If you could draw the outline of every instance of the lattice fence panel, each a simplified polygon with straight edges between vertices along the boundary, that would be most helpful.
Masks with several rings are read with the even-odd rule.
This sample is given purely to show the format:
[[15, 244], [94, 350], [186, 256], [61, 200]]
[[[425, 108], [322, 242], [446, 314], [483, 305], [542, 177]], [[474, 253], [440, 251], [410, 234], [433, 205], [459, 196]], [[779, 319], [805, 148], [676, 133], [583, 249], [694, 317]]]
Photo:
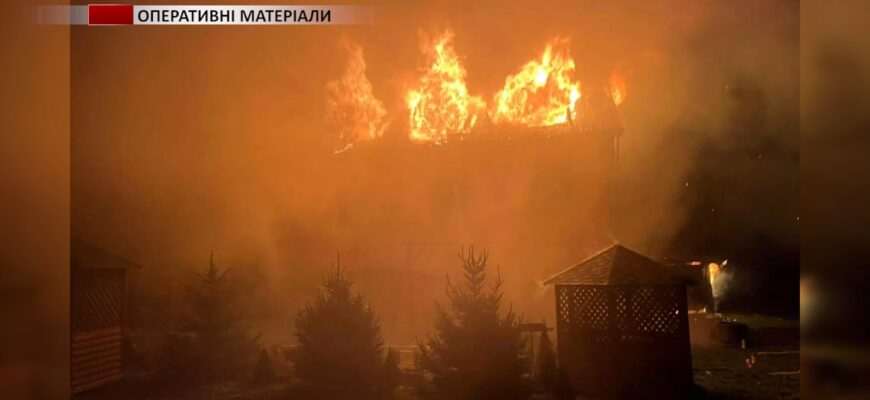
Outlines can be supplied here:
[[571, 292], [572, 288], [568, 287], [558, 287], [556, 295], [557, 297], [557, 311], [558, 313], [557, 317], [562, 326], [569, 326], [574, 320], [571, 308]]
[[632, 328], [640, 333], [673, 335], [678, 333], [680, 326], [679, 308], [680, 304], [678, 296], [679, 292], [677, 287], [667, 286], [639, 286], [634, 290], [630, 304], [630, 311], [633, 318]]
[[559, 317], [561, 322], [568, 326], [579, 329], [606, 330], [609, 324], [608, 319], [607, 292], [606, 288], [579, 286], [565, 286], [560, 289], [557, 295], [559, 303]]
[[616, 329], [621, 332], [631, 331], [633, 328], [633, 322], [629, 307], [630, 307], [632, 289], [620, 287], [615, 287], [612, 289], [613, 303], [613, 309], [612, 311], [616, 325]]
[[107, 328], [120, 325], [121, 311], [123, 296], [123, 270], [115, 269], [96, 269], [77, 272], [78, 276], [73, 279], [71, 313], [71, 326], [74, 332], [84, 332]]

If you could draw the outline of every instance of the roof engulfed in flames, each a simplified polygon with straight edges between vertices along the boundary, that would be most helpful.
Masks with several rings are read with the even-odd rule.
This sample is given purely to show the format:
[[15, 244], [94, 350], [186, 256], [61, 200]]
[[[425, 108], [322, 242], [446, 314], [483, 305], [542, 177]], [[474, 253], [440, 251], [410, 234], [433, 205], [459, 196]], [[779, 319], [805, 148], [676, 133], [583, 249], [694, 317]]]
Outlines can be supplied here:
[[522, 66], [519, 72], [506, 78], [504, 86], [494, 97], [494, 106], [491, 112], [493, 122], [533, 127], [554, 125], [568, 122], [568, 118], [574, 118], [575, 104], [581, 97], [580, 84], [571, 80], [571, 75], [575, 68], [575, 64], [569, 53], [569, 44], [567, 39], [557, 38], [548, 43], [540, 59], [533, 60]]
[[449, 134], [464, 134], [469, 132], [486, 113], [486, 105], [482, 98], [470, 95], [465, 82], [467, 73], [453, 47], [453, 34], [449, 30], [429, 40], [423, 39], [421, 47], [428, 65], [424, 68], [418, 84], [407, 92], [406, 100], [410, 115], [410, 140], [417, 142], [444, 142]]
[[[404, 94], [409, 120], [408, 137], [412, 142], [442, 144], [455, 137], [461, 138], [492, 130], [483, 127], [523, 128], [533, 132], [612, 130], [622, 130], [621, 122], [615, 107], [623, 102], [626, 96], [626, 86], [622, 74], [614, 70], [604, 91], [581, 91], [581, 84], [573, 78], [575, 63], [570, 54], [569, 39], [558, 37], [548, 42], [540, 55], [520, 67], [517, 73], [507, 77], [503, 87], [493, 95], [489, 106], [482, 97], [470, 94], [466, 84], [467, 72], [453, 45], [454, 34], [450, 30], [420, 40], [424, 63], [419, 78]], [[389, 119], [382, 103], [374, 97], [371, 84], [365, 76], [365, 63], [362, 50], [358, 45], [346, 44], [350, 54], [348, 66], [342, 78], [327, 85], [328, 117], [340, 126], [339, 136], [346, 149], [356, 142], [380, 138], [389, 124]], [[503, 129], [508, 133], [516, 129]]]
[[339, 140], [342, 147], [350, 147], [354, 142], [372, 140], [382, 137], [389, 124], [389, 120], [383, 103], [374, 96], [372, 85], [366, 75], [366, 65], [362, 48], [349, 40], [345, 39], [341, 42], [348, 52], [348, 63], [342, 76], [338, 80], [329, 82], [326, 86], [327, 112], [328, 119], [337, 122], [336, 126], [339, 131]]

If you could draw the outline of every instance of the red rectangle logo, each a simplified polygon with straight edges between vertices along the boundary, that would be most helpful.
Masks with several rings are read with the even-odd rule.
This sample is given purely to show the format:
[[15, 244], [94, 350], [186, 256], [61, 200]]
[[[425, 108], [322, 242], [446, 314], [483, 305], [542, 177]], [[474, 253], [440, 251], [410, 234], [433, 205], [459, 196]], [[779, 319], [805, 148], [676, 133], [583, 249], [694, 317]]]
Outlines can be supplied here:
[[133, 16], [134, 10], [133, 5], [117, 4], [90, 4], [88, 7], [88, 25], [133, 25]]

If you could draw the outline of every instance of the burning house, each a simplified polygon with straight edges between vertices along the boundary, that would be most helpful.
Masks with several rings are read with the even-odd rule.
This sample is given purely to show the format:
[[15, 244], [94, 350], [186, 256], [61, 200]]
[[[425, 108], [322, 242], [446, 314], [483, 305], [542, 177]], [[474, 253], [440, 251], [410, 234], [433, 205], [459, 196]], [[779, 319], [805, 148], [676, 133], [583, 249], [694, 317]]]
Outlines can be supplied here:
[[[504, 87], [489, 100], [470, 94], [465, 85], [465, 71], [452, 45], [452, 35], [448, 32], [423, 43], [424, 64], [419, 81], [406, 92], [407, 114], [390, 118], [365, 77], [365, 64], [361, 48], [349, 45], [350, 60], [344, 77], [327, 85], [329, 114], [334, 117], [341, 141], [335, 159], [341, 175], [333, 220], [341, 241], [360, 249], [390, 249], [393, 254], [401, 253], [403, 243], [480, 243], [518, 265], [553, 264], [586, 249], [591, 243], [608, 241], [607, 204], [608, 189], [616, 167], [623, 128], [617, 104], [625, 95], [624, 85], [608, 83], [582, 85], [571, 77], [574, 67], [564, 38], [548, 43], [543, 53], [506, 78]], [[393, 263], [398, 275], [406, 276], [396, 286], [415, 290], [409, 296], [439, 292], [430, 274], [442, 275], [445, 265], [396, 259]], [[388, 315], [403, 315], [395, 320], [406, 321], [431, 313], [429, 301], [401, 303], [373, 298], [373, 302]], [[401, 341], [414, 341], [415, 333], [397, 327]], [[448, 263], [454, 262], [455, 247], [439, 249]], [[531, 272], [516, 279], [532, 282], [538, 278]], [[354, 258], [365, 264], [366, 255], [354, 253]], [[382, 262], [383, 256], [371, 256], [371, 262]], [[347, 226], [373, 228], [362, 232]]]

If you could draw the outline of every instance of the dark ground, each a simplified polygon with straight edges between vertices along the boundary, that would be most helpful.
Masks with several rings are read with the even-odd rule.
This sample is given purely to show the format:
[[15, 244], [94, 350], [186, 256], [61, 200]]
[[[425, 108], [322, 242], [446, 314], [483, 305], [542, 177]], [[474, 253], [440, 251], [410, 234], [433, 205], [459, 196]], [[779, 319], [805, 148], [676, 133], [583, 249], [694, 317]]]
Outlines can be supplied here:
[[[695, 343], [692, 347], [694, 381], [697, 386], [697, 397], [701, 399], [798, 399], [800, 392], [799, 327], [797, 321], [750, 314], [732, 315], [728, 317], [749, 326], [749, 334], [746, 349], [737, 344]], [[220, 383], [184, 393], [158, 394], [142, 379], [129, 372], [128, 377], [123, 381], [76, 396], [77, 400], [96, 400], [147, 399], [159, 400], [174, 399], [250, 400], [261, 399], [301, 399], [306, 397], [297, 391], [295, 383], [286, 380], [272, 385], [256, 386], [247, 383], [233, 382]], [[398, 400], [415, 400], [414, 390], [409, 387], [400, 387], [396, 394]], [[413, 357], [410, 349], [401, 348], [402, 368], [412, 368]]]
[[746, 349], [737, 344], [727, 345], [712, 343], [693, 345], [692, 352], [695, 384], [699, 386], [702, 398], [719, 399], [799, 399], [800, 382], [799, 325], [797, 321], [751, 314], [731, 314], [726, 317], [749, 326]]

